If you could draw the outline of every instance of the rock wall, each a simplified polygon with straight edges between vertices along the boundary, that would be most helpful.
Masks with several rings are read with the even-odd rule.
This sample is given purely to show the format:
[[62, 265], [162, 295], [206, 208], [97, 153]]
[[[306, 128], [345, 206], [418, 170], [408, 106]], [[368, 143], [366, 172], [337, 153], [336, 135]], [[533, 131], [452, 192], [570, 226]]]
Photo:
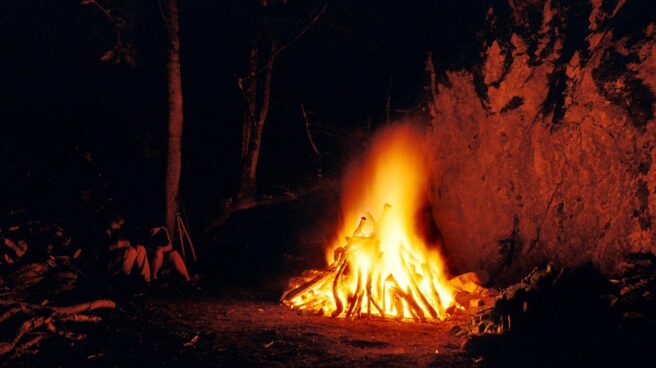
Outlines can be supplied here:
[[432, 162], [433, 216], [443, 235], [447, 256], [456, 271], [475, 270], [500, 282], [511, 279], [535, 265], [549, 261], [562, 265], [574, 265], [592, 260], [603, 271], [611, 271], [623, 253], [639, 251], [656, 252], [654, 223], [656, 182], [655, 151], [654, 96], [656, 92], [656, 59], [654, 6], [651, 1], [634, 0], [574, 2], [508, 0], [489, 9], [482, 45], [481, 62], [472, 70], [434, 72], [430, 58], [426, 65], [431, 77], [429, 111], [432, 118], [430, 141]]

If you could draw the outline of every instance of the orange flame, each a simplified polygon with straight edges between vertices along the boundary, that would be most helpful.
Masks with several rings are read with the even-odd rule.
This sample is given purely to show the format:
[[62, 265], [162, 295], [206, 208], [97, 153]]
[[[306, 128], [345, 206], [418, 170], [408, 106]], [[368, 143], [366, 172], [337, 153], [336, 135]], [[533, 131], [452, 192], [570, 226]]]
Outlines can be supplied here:
[[342, 196], [345, 223], [338, 236], [346, 243], [336, 243], [328, 250], [327, 257], [330, 264], [327, 270], [301, 282], [296, 282], [282, 297], [283, 302], [297, 309], [315, 311], [325, 315], [342, 316], [352, 318], [363, 315], [376, 315], [384, 317], [423, 319], [444, 319], [446, 309], [455, 303], [445, 275], [443, 261], [437, 250], [429, 248], [416, 234], [417, 226], [415, 219], [423, 203], [426, 187], [428, 172], [421, 144], [423, 140], [416, 130], [408, 125], [400, 125], [388, 128], [377, 134], [364, 158], [353, 165], [345, 177]]

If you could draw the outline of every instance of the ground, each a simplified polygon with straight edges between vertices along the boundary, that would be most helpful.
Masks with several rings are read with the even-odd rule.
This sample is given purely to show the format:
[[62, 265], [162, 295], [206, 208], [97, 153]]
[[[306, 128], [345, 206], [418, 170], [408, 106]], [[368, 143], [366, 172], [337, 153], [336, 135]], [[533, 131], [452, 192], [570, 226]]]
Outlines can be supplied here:
[[460, 351], [461, 341], [448, 332], [456, 324], [464, 324], [464, 319], [441, 323], [405, 323], [393, 321], [361, 320], [356, 321], [299, 315], [275, 300], [274, 296], [242, 292], [224, 292], [219, 295], [205, 290], [179, 290], [151, 291], [120, 297], [118, 309], [105, 314], [102, 324], [89, 328], [87, 339], [74, 345], [52, 338], [43, 343], [38, 354], [22, 357], [10, 364], [21, 367], [44, 366], [118, 367], [129, 366], [152, 367], [203, 366], [232, 367], [325, 367], [334, 366], [367, 367], [466, 367], [475, 364]]

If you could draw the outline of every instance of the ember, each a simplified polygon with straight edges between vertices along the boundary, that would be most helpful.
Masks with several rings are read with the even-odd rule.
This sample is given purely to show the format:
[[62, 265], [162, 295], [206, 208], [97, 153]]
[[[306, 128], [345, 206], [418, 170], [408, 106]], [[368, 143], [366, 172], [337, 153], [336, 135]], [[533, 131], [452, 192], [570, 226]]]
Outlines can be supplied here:
[[[418, 236], [416, 218], [421, 206], [422, 192], [425, 187], [426, 169], [419, 145], [423, 141], [415, 130], [405, 125], [385, 129], [375, 140], [364, 160], [364, 166], [354, 165], [345, 182], [342, 195], [344, 203], [346, 224], [341, 236], [344, 242], [331, 247], [332, 263], [323, 271], [310, 270], [301, 277], [292, 279], [288, 289], [280, 299], [294, 309], [317, 315], [351, 318], [378, 316], [384, 318], [423, 320], [443, 320], [454, 303], [453, 293], [446, 278], [442, 260], [436, 248], [430, 247]], [[356, 229], [346, 236], [350, 224]], [[371, 213], [376, 210], [380, 211], [376, 218]]]

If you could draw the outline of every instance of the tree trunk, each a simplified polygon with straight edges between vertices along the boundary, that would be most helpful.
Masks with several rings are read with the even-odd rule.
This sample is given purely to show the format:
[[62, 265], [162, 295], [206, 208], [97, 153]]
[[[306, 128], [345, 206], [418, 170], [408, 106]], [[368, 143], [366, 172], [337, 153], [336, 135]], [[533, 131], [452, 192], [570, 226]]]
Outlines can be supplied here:
[[251, 139], [252, 129], [255, 124], [256, 120], [257, 82], [258, 48], [257, 41], [253, 41], [253, 45], [249, 52], [249, 73], [246, 82], [246, 89], [244, 92], [247, 104], [247, 109], [244, 116], [243, 125], [242, 148], [241, 157], [243, 161], [246, 158]]
[[[245, 157], [242, 162], [242, 172], [240, 189], [239, 194], [239, 199], [243, 202], [247, 202], [253, 200], [254, 193], [256, 188], [256, 178], [257, 166], [260, 152], [263, 129], [267, 118], [270, 104], [270, 100], [273, 68], [274, 62], [274, 57], [271, 57], [267, 62], [265, 69], [264, 83], [263, 87], [262, 102], [259, 113], [253, 123], [252, 129], [250, 131], [250, 137]], [[249, 101], [249, 106], [252, 102], [255, 106], [254, 102]]]
[[175, 221], [179, 206], [179, 189], [182, 158], [181, 145], [183, 125], [183, 107], [180, 62], [180, 49], [179, 26], [177, 0], [169, 0], [167, 6], [167, 24], [169, 40], [169, 44], [167, 66], [168, 88], [168, 149], [166, 183], [166, 225], [169, 232], [173, 233], [175, 226]]

